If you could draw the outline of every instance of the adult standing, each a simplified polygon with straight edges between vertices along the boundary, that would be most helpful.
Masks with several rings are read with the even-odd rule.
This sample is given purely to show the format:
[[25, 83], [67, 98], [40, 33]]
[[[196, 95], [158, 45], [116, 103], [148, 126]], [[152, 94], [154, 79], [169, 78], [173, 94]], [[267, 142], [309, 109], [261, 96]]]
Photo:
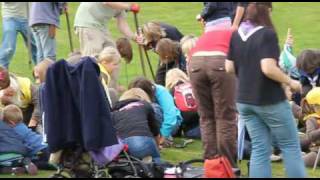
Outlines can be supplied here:
[[0, 65], [8, 69], [11, 60], [15, 52], [16, 47], [17, 36], [19, 32], [22, 36], [26, 45], [26, 46], [31, 45], [31, 49], [32, 57], [33, 62], [36, 63], [36, 56], [37, 50], [35, 42], [28, 25], [28, 9], [29, 7], [28, 2], [2, 2], [2, 22], [3, 32], [2, 45], [0, 51]]
[[237, 135], [236, 108], [235, 105], [235, 76], [226, 73], [224, 66], [226, 57], [229, 50], [229, 44], [232, 33], [231, 28], [231, 18], [229, 17], [229, 13], [224, 13], [223, 17], [218, 11], [215, 11], [219, 14], [214, 15], [217, 19], [210, 21], [210, 24], [207, 24], [207, 30], [204, 34], [200, 36], [194, 47], [190, 50], [188, 58], [189, 60], [188, 70], [193, 90], [198, 108], [198, 112], [200, 116], [201, 139], [202, 139], [204, 150], [204, 159], [212, 159], [217, 155], [223, 155], [227, 157], [233, 167], [237, 169], [236, 158], [237, 145], [236, 147]]
[[298, 138], [298, 134], [290, 106], [286, 98], [284, 91], [281, 86], [282, 83], [288, 85], [292, 89], [296, 91], [301, 91], [301, 86], [298, 81], [293, 80], [281, 71], [277, 64], [280, 52], [277, 35], [275, 31], [269, 14], [270, 12], [271, 2], [250, 2], [246, 11], [245, 22], [241, 24], [239, 30], [232, 35], [229, 54], [226, 63], [226, 70], [230, 73], [236, 73], [239, 79], [237, 106], [240, 116], [244, 121], [248, 130], [252, 143], [252, 152], [250, 162], [250, 177], [271, 177], [271, 167], [270, 156], [272, 152], [272, 142], [274, 139], [282, 152], [286, 171], [288, 176], [297, 178], [306, 176], [304, 165], [301, 155], [300, 144]]
[[59, 17], [66, 10], [67, 4], [66, 2], [32, 2], [31, 6], [30, 15], [30, 19], [29, 26], [31, 27], [33, 35], [34, 35], [37, 48], [37, 63], [41, 62], [43, 59], [48, 58], [56, 61], [56, 28], [60, 28], [60, 21]]
[[204, 2], [204, 7], [201, 13], [197, 16], [197, 20], [201, 21], [206, 29], [211, 26], [211, 21], [221, 18], [225, 18], [227, 17], [231, 18], [232, 27], [232, 30], [237, 30], [243, 18], [246, 6], [247, 6], [248, 2]]
[[[126, 17], [125, 11], [129, 10], [135, 13], [139, 12], [140, 8], [138, 4], [133, 4], [122, 2], [81, 2], [77, 10], [75, 18], [74, 23], [75, 30], [80, 42], [80, 49], [82, 56], [95, 56], [99, 54], [104, 48], [108, 46], [112, 46], [116, 48], [116, 44], [112, 38], [107, 26], [109, 22], [113, 17], [116, 18], [118, 30], [129, 39], [137, 41], [138, 36], [132, 32], [127, 22]], [[114, 71], [111, 75], [110, 87], [118, 89], [117, 80], [118, 82], [120, 69], [119, 67], [118, 71]]]

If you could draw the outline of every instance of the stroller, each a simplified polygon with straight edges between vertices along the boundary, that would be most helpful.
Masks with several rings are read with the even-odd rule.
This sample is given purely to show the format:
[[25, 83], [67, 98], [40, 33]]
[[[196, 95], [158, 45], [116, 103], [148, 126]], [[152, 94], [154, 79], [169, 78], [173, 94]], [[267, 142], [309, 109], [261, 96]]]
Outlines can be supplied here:
[[119, 155], [119, 156], [109, 163], [106, 167], [108, 170], [108, 174], [113, 178], [163, 178], [164, 176], [165, 166], [167, 166], [167, 164], [157, 164], [152, 162], [152, 158], [147, 160], [141, 160], [135, 157], [128, 154], [128, 147], [129, 146], [125, 145], [123, 150]]
[[79, 147], [74, 148], [64, 149], [60, 157], [60, 161], [61, 162], [56, 165], [57, 169], [57, 172], [50, 176], [49, 178], [104, 178], [108, 177], [106, 172], [95, 162], [88, 152], [85, 152], [83, 148]]
[[164, 169], [161, 165], [157, 165], [151, 162], [145, 162], [128, 154], [128, 146], [124, 145], [121, 151], [117, 156], [107, 163], [103, 164], [98, 160], [96, 156], [89, 152], [85, 152], [82, 148], [71, 148], [63, 151], [60, 158], [60, 162], [57, 166], [58, 171], [49, 177], [52, 178], [158, 178], [156, 177], [162, 178], [164, 175]]

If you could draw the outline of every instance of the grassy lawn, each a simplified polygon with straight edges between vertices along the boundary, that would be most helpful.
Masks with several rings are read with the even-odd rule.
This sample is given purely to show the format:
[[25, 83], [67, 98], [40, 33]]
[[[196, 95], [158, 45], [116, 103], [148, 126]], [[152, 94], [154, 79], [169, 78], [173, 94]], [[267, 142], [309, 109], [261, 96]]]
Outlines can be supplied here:
[[[281, 48], [285, 39], [288, 28], [291, 28], [295, 40], [294, 49], [294, 53], [297, 54], [307, 48], [320, 48], [319, 36], [320, 28], [320, 17], [319, 15], [320, 3], [316, 2], [275, 2], [272, 16], [279, 38]], [[202, 10], [202, 3], [198, 2], [148, 2], [140, 3], [141, 7], [141, 11], [138, 16], [140, 25], [152, 20], [156, 20], [168, 23], [176, 26], [184, 35], [193, 34], [197, 36], [201, 34], [200, 24], [195, 20], [195, 16]], [[201, 142], [197, 141], [183, 149], [166, 149], [161, 152], [163, 159], [174, 163], [195, 158], [201, 158], [202, 151]], [[19, 36], [16, 53], [10, 66], [11, 71], [23, 76], [31, 77], [32, 68], [28, 64], [28, 54], [21, 37]], [[68, 34], [65, 15], [61, 16], [61, 27], [57, 33], [57, 59], [66, 58], [70, 51], [69, 48]], [[123, 62], [120, 83], [126, 85], [127, 77], [129, 81], [138, 75], [142, 75], [137, 47], [135, 44], [132, 44], [134, 49], [134, 60], [127, 66], [128, 72], [125, 71], [125, 65]], [[284, 170], [282, 163], [273, 163], [273, 177], [285, 177]], [[71, 2], [69, 5], [69, 14], [72, 23], [79, 2]], [[114, 38], [115, 39], [121, 36], [116, 27], [113, 20], [109, 26]], [[158, 58], [153, 52], [148, 52], [153, 65], [155, 71]], [[308, 168], [308, 173], [309, 177], [320, 177], [320, 169], [315, 172]], [[133, 31], [134, 27], [133, 15], [129, 13], [127, 19]], [[52, 172], [43, 171], [36, 177], [48, 177]], [[79, 45], [77, 37], [72, 33], [74, 46], [78, 49]], [[247, 173], [246, 162], [242, 162], [241, 167], [243, 173]], [[13, 177], [10, 175], [0, 175], [0, 178], [9, 177]], [[0, 31], [0, 35], [2, 38], [2, 31]], [[151, 78], [150, 74], [147, 75]]]
[[[162, 158], [174, 164], [176, 164], [179, 162], [188, 160], [193, 159], [201, 158], [202, 154], [202, 146], [200, 141], [195, 141], [192, 143], [187, 145], [187, 147], [183, 149], [171, 148], [165, 149], [161, 151], [161, 154]], [[36, 176], [13, 176], [9, 174], [5, 175], [0, 175], [0, 178], [31, 178], [35, 178], [48, 177], [54, 173], [54, 171], [40, 171], [40, 173]], [[272, 163], [273, 175], [273, 177], [286, 177], [285, 175], [285, 171], [282, 162], [278, 162], [276, 163]], [[247, 171], [248, 173], [247, 164], [247, 160], [244, 160], [239, 164], [242, 172], [242, 177], [247, 177]], [[318, 168], [315, 172], [310, 168], [307, 169], [308, 177], [320, 177], [320, 168]], [[178, 141], [180, 140], [175, 140]]]

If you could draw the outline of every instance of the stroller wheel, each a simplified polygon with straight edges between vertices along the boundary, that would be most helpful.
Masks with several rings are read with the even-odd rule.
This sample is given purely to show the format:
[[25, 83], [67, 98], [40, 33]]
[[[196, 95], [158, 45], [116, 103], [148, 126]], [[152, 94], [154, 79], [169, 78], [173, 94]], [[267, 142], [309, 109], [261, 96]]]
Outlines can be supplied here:
[[94, 177], [97, 178], [107, 178], [107, 173], [104, 171], [99, 171], [97, 172], [96, 172]]

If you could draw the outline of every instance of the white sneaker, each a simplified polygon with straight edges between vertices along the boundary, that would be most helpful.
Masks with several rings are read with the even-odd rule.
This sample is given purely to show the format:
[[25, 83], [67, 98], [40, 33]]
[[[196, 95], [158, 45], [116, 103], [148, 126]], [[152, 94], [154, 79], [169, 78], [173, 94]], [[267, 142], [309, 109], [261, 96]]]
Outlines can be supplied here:
[[278, 162], [282, 160], [281, 156], [279, 155], [275, 155], [273, 153], [270, 157], [271, 161], [274, 162]]

